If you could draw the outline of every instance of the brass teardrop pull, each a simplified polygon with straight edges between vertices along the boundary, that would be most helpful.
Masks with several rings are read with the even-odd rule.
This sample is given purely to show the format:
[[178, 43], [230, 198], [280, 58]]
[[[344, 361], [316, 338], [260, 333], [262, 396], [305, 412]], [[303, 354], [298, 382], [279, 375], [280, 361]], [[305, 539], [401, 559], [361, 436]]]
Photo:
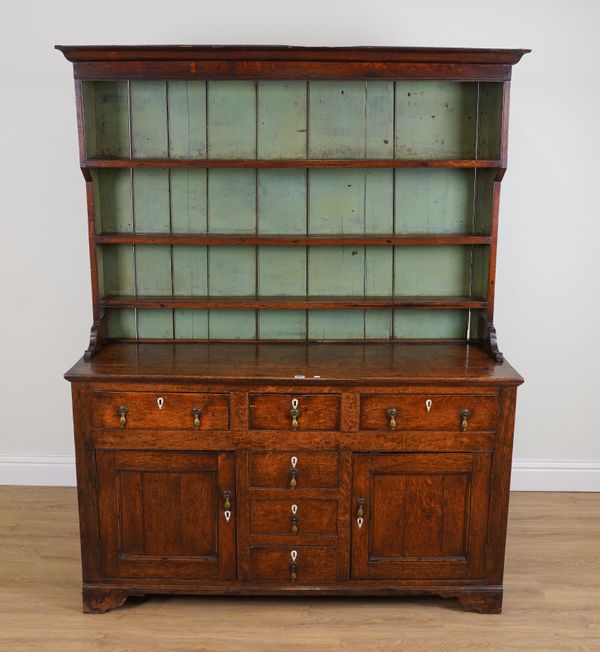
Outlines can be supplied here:
[[122, 405], [118, 407], [118, 412], [120, 416], [119, 421], [120, 427], [124, 428], [127, 424], [127, 418], [128, 410], [127, 406]]
[[469, 418], [471, 414], [470, 410], [465, 408], [465, 409], [461, 410], [460, 414], [461, 420], [461, 431], [465, 432], [468, 428], [468, 418]]

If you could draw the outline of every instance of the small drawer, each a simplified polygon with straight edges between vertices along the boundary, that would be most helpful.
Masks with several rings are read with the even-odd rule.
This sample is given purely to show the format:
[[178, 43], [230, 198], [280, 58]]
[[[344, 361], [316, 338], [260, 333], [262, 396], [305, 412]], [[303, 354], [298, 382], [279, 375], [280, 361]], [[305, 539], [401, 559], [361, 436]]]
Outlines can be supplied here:
[[335, 546], [288, 546], [284, 547], [250, 546], [250, 580], [288, 582], [292, 584], [309, 584], [313, 582], [332, 581], [336, 580], [337, 574], [337, 554]]
[[361, 395], [360, 420], [360, 430], [431, 430], [454, 431], [495, 431], [496, 413], [496, 395], [440, 394], [368, 395]]
[[335, 489], [338, 485], [338, 457], [336, 452], [312, 452], [252, 451], [249, 457], [249, 464], [250, 486], [254, 488], [289, 488], [290, 490], [310, 488], [328, 488]]
[[105, 429], [123, 428], [128, 429], [195, 430], [229, 430], [229, 394], [193, 393], [112, 392], [98, 392], [93, 394], [92, 405], [92, 420], [94, 428]]
[[340, 396], [333, 394], [320, 394], [316, 395], [302, 394], [291, 394], [265, 393], [263, 394], [250, 394], [249, 399], [249, 418], [250, 428], [257, 430], [296, 430], [300, 431], [313, 430], [339, 430], [340, 418]]
[[289, 500], [252, 498], [250, 502], [250, 534], [263, 535], [289, 535], [293, 537], [305, 535], [337, 535], [338, 501], [334, 500], [305, 499], [295, 500], [291, 496]]

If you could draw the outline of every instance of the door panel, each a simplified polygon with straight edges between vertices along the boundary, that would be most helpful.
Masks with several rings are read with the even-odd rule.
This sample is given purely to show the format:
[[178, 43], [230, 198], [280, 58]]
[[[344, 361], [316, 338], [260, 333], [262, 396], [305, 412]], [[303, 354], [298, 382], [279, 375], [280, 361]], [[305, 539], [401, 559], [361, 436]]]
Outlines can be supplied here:
[[[354, 454], [353, 466], [352, 576], [356, 579], [457, 579], [479, 577], [483, 572], [491, 455], [487, 453], [463, 454], [418, 454]], [[363, 514], [361, 528], [358, 521], [358, 510], [361, 503]]]
[[[235, 457], [233, 453], [187, 453], [99, 450], [97, 454], [102, 552], [102, 568], [104, 577], [132, 577], [230, 579], [235, 577]], [[228, 522], [224, 513], [224, 494], [230, 491], [231, 515]]]

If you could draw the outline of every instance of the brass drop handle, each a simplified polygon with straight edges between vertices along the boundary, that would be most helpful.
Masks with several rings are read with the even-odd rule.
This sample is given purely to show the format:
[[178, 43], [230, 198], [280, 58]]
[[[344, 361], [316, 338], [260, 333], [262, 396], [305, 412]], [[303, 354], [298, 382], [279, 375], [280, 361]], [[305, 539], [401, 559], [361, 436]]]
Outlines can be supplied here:
[[200, 427], [200, 417], [201, 411], [198, 407], [193, 407], [192, 409], [192, 413], [194, 417], [194, 427], [197, 431]]
[[292, 403], [292, 407], [290, 410], [290, 415], [292, 420], [291, 425], [293, 429], [297, 429], [299, 424], [298, 423], [298, 419], [300, 415], [299, 404], [298, 399], [294, 398], [291, 403]]
[[290, 572], [290, 577], [293, 582], [297, 579], [297, 574], [298, 566], [296, 561], [297, 559], [297, 554], [298, 554], [296, 550], [292, 550], [290, 553], [291, 560], [292, 560], [289, 566]]
[[392, 430], [396, 428], [396, 421], [397, 411], [395, 408], [391, 408], [387, 410], [387, 415], [389, 418], [389, 426]]
[[297, 485], [297, 481], [298, 469], [297, 467], [298, 459], [296, 456], [292, 456], [290, 462], [291, 460], [291, 467], [289, 471], [290, 479], [289, 485], [293, 490]]
[[356, 521], [359, 529], [361, 529], [364, 522], [365, 504], [366, 502], [364, 498], [358, 498], [357, 504]]
[[291, 533], [297, 534], [299, 530], [298, 523], [299, 519], [298, 512], [298, 507], [295, 503], [291, 507], [291, 514], [290, 518], [291, 522]]
[[224, 516], [227, 523], [229, 523], [232, 514], [231, 509], [231, 492], [227, 490], [223, 492], [223, 498], [224, 502], [223, 504]]
[[470, 410], [465, 408], [466, 409], [464, 409], [460, 411], [461, 423], [461, 431], [466, 431], [468, 427], [468, 418], [469, 418], [471, 414]]
[[120, 427], [124, 428], [127, 424], [127, 418], [128, 410], [127, 406], [122, 405], [118, 407], [118, 412], [120, 416], [119, 420], [120, 426]]

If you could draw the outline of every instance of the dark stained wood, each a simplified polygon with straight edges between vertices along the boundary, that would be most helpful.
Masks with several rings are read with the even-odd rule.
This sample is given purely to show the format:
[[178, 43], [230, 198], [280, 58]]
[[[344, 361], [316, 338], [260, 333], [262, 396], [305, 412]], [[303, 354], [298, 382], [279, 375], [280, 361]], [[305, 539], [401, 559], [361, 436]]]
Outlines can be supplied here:
[[465, 308], [480, 309], [487, 307], [487, 301], [477, 297], [427, 296], [390, 297], [386, 296], [305, 296], [300, 297], [280, 296], [257, 296], [112, 296], [101, 299], [99, 303], [102, 307], [143, 308], [247, 309], [303, 309], [384, 308]]
[[436, 159], [418, 160], [404, 159], [285, 159], [281, 160], [273, 159], [262, 160], [254, 159], [233, 159], [229, 160], [217, 159], [120, 159], [89, 159], [84, 162], [84, 167], [88, 169], [155, 168], [175, 169], [180, 168], [251, 168], [255, 169], [270, 168], [474, 168], [495, 168], [500, 166], [500, 160], [474, 159], [454, 159], [450, 160]]
[[[308, 535], [338, 535], [338, 501], [334, 499], [305, 499], [301, 497], [291, 496], [287, 499], [279, 499], [265, 498], [257, 496], [250, 499], [250, 534], [285, 535], [290, 537], [292, 544]], [[295, 505], [297, 509], [294, 513], [291, 507]], [[297, 529], [292, 531], [294, 524]]]
[[[250, 579], [268, 582], [281, 582], [297, 584], [302, 584], [318, 582], [335, 581], [337, 576], [337, 555], [335, 546], [307, 546], [290, 544], [284, 547], [250, 546]], [[296, 551], [297, 576], [295, 580], [290, 580], [291, 572], [290, 566], [292, 561], [291, 555], [292, 551]]]
[[[340, 424], [340, 395], [309, 395], [301, 393], [293, 394], [266, 394], [262, 393], [249, 395], [249, 428], [259, 430], [285, 430], [290, 431], [339, 430]], [[293, 399], [298, 401], [298, 407], [297, 428], [293, 428], [291, 412]]]
[[[338, 456], [336, 452], [326, 451], [316, 453], [302, 450], [282, 451], [251, 451], [249, 458], [249, 487], [254, 488], [279, 488], [289, 490], [289, 499], [294, 500], [302, 496], [302, 489], [336, 489], [338, 485]], [[297, 457], [297, 474], [292, 473], [293, 466], [292, 457]], [[293, 476], [296, 480], [295, 488], [290, 485]]]

